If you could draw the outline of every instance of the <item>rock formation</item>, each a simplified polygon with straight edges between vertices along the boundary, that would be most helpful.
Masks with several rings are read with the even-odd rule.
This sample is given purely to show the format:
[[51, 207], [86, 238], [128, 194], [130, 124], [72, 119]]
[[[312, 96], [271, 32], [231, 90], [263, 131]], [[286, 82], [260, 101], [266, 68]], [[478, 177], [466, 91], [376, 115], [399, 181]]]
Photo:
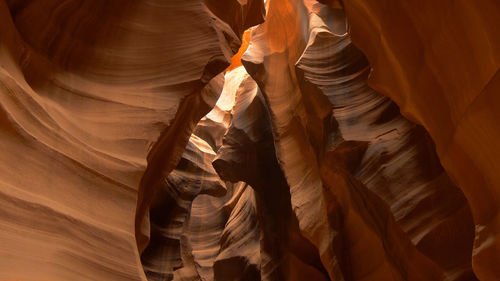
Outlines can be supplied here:
[[498, 111], [500, 80], [500, 31], [496, 28], [500, 14], [500, 3], [494, 0], [470, 1], [445, 1], [438, 3], [427, 1], [390, 1], [350, 0], [343, 1], [351, 25], [350, 30], [354, 41], [370, 60], [373, 70], [370, 80], [370, 86], [386, 95], [396, 102], [407, 117], [424, 126], [434, 140], [440, 160], [448, 174], [464, 193], [470, 205], [475, 224], [475, 236], [473, 258], [474, 270], [481, 280], [500, 280], [500, 269], [495, 261], [500, 259], [498, 232], [500, 221], [498, 212], [500, 187], [499, 144]]
[[260, 1], [231, 2], [233, 11], [220, 11], [217, 7], [221, 1], [68, 1], [54, 0], [20, 1], [0, 0], [0, 94], [1, 154], [0, 161], [1, 199], [1, 248], [0, 279], [37, 280], [146, 280], [138, 253], [146, 247], [149, 234], [149, 219], [144, 219], [158, 184], [163, 178], [157, 171], [167, 174], [177, 165], [194, 126], [213, 106], [220, 92], [221, 81], [214, 78], [228, 66], [232, 55], [239, 49], [241, 31], [262, 21], [263, 5]]
[[160, 1], [0, 0], [0, 280], [140, 280], [225, 281], [444, 280], [457, 281], [500, 280], [498, 234], [498, 196], [500, 188], [497, 141], [500, 137], [498, 109], [500, 35], [495, 27], [500, 19], [500, 6], [493, 0], [439, 2], [427, 1], [361, 0], [232, 0]]

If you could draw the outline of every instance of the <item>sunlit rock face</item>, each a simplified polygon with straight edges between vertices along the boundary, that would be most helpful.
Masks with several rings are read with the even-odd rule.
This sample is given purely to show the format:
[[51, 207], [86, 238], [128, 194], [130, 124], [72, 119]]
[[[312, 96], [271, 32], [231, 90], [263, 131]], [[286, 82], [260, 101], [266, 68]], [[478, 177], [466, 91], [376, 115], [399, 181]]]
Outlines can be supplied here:
[[[370, 89], [366, 83], [370, 68], [362, 53], [353, 46], [347, 33], [346, 20], [342, 10], [323, 5], [314, 1], [298, 1], [285, 5], [275, 1], [270, 3], [265, 23], [254, 29], [249, 48], [243, 57], [243, 64], [259, 85], [267, 101], [272, 118], [277, 154], [290, 187], [291, 200], [301, 231], [317, 248], [331, 279], [342, 277], [349, 280], [436, 280], [473, 278], [470, 259], [473, 227], [466, 201], [458, 188], [453, 185], [440, 166], [431, 140], [423, 128], [412, 123], [400, 115], [398, 107], [388, 99]], [[278, 22], [283, 22], [288, 18], [297, 19], [288, 25], [280, 25], [282, 32], [277, 31]], [[460, 234], [444, 230], [451, 224], [460, 228]], [[426, 244], [432, 242], [435, 248], [431, 249]], [[435, 251], [442, 251], [443, 256], [435, 255]], [[463, 225], [455, 224], [458, 219]]]
[[[241, 44], [242, 30], [263, 21], [264, 6], [260, 1], [160, 1], [40, 0], [34, 1], [0, 0], [0, 218], [0, 280], [146, 280], [140, 256], [149, 239], [149, 206], [163, 178], [158, 171], [167, 174], [177, 165], [195, 125], [215, 104], [223, 82], [220, 76]], [[229, 8], [223, 12], [215, 7], [225, 3]]]
[[496, 94], [500, 47], [496, 26], [500, 18], [500, 6], [493, 0], [459, 2], [345, 0], [341, 1], [291, 0], [108, 1], [46, 0], [26, 1], [0, 0], [0, 280], [137, 280], [228, 281], [441, 280], [460, 281], [500, 279], [498, 263], [497, 172], [498, 102]]

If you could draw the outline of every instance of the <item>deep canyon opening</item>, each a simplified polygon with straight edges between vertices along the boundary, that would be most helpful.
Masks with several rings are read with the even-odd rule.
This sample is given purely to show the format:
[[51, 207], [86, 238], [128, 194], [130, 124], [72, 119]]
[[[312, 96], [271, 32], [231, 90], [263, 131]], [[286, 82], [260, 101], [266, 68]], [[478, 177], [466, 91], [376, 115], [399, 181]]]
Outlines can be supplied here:
[[[396, 247], [411, 247], [422, 256], [422, 263], [441, 268], [450, 280], [476, 280], [471, 265], [471, 258], [474, 228], [469, 206], [462, 192], [450, 179], [440, 164], [432, 139], [424, 128], [405, 118], [391, 99], [371, 89], [368, 83], [371, 67], [364, 54], [352, 44], [342, 6], [337, 3], [313, 4], [314, 16], [321, 18], [323, 26], [312, 31], [303, 53], [293, 65], [289, 88], [300, 97], [296, 110], [305, 112], [301, 120], [308, 150], [314, 151], [321, 175], [325, 182], [319, 195], [311, 197], [321, 200], [328, 210], [319, 221], [338, 233], [330, 246], [334, 252], [336, 268], [332, 268], [331, 257], [325, 257], [307, 231], [302, 232], [295, 210], [301, 207], [292, 201], [290, 187], [275, 147], [280, 145], [280, 133], [272, 127], [280, 121], [269, 102], [270, 97], [288, 89], [269, 89], [270, 79], [282, 79], [279, 72], [263, 77], [262, 68], [250, 61], [240, 61], [252, 39], [252, 30], [261, 39], [266, 33], [279, 32], [282, 26], [265, 23], [247, 30], [242, 38], [243, 44], [226, 71], [215, 78], [219, 87], [213, 87], [219, 97], [213, 109], [196, 124], [177, 167], [163, 178], [150, 210], [151, 239], [141, 258], [148, 280], [169, 280], [188, 277], [206, 280], [303, 280], [312, 276], [314, 280], [329, 280], [338, 273], [347, 281], [359, 278], [356, 267], [352, 265], [356, 249], [349, 245], [350, 237], [373, 231], [386, 249], [382, 251], [400, 274], [406, 274], [405, 253]], [[348, 206], [355, 208], [358, 218], [345, 217]], [[281, 55], [272, 64], [287, 63], [287, 58]], [[365, 246], [377, 248], [377, 243], [368, 239]], [[256, 46], [248, 52], [264, 52]], [[344, 225], [357, 223], [363, 225], [359, 227]]]

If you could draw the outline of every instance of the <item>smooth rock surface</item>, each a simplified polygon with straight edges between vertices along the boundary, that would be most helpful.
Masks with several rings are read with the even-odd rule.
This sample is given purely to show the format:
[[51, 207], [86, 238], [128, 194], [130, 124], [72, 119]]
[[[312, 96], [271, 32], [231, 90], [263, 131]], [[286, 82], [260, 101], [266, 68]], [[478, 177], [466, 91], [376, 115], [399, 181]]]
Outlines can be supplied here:
[[475, 235], [473, 259], [474, 271], [481, 280], [500, 280], [500, 269], [495, 261], [500, 259], [500, 245], [498, 233], [500, 226], [499, 206], [500, 190], [500, 154], [499, 143], [500, 131], [498, 126], [500, 79], [500, 32], [497, 27], [500, 14], [500, 3], [495, 0], [467, 1], [400, 1], [344, 0], [344, 4], [350, 25], [350, 32], [354, 42], [366, 55], [373, 69], [369, 80], [370, 86], [389, 97], [397, 103], [406, 117], [424, 126], [436, 144], [436, 149], [443, 166], [453, 180], [462, 190], [470, 204], [475, 224]]
[[68, 1], [52, 0], [22, 1], [0, 0], [0, 199], [0, 279], [31, 280], [146, 280], [138, 254], [146, 247], [149, 231], [145, 217], [156, 186], [143, 183], [158, 180], [158, 168], [168, 174], [178, 162], [192, 130], [198, 121], [216, 102], [222, 80], [213, 78], [226, 68], [241, 42], [242, 30], [261, 21], [263, 5], [260, 1], [249, 1], [244, 5], [231, 3], [240, 16], [220, 19], [210, 3], [202, 1]]
[[465, 281], [499, 279], [498, 195], [498, 108], [500, 36], [496, 27], [500, 18], [500, 7], [495, 0], [466, 1], [322, 0], [139, 0], [66, 0], [0, 0], [0, 280], [27, 280], [326, 281], [430, 280]]

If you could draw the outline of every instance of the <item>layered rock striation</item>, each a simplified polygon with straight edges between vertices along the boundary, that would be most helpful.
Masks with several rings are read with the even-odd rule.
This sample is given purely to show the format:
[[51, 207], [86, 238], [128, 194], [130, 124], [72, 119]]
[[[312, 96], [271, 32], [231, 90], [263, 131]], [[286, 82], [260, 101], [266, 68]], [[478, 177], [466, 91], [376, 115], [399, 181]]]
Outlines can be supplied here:
[[158, 1], [0, 0], [0, 279], [41, 280], [144, 280], [221, 281], [448, 280], [452, 281], [493, 280], [500, 278], [497, 226], [496, 141], [499, 130], [495, 123], [499, 47], [495, 29], [500, 8], [493, 0], [466, 2], [337, 0]]
[[213, 78], [225, 69], [241, 43], [242, 30], [263, 20], [263, 4], [259, 1], [229, 1], [234, 12], [226, 10], [222, 15], [214, 6], [221, 1], [65, 1], [55, 0], [19, 1], [1, 0], [0, 5], [0, 120], [1, 131], [0, 184], [1, 203], [0, 240], [0, 279], [33, 280], [146, 280], [139, 256], [147, 244], [150, 231], [148, 213], [150, 203], [162, 177], [159, 172], [167, 174], [177, 165], [195, 125], [213, 106], [220, 92], [221, 80]]
[[500, 51], [499, 31], [496, 27], [500, 13], [500, 4], [496, 1], [445, 1], [437, 3], [428, 1], [355, 1], [343, 1], [350, 24], [350, 32], [354, 42], [367, 56], [373, 69], [369, 82], [371, 87], [386, 95], [396, 102], [405, 116], [426, 128], [436, 145], [436, 150], [442, 164], [449, 176], [461, 189], [469, 202], [475, 225], [475, 235], [472, 267], [480, 280], [500, 280], [500, 270], [494, 261], [500, 258], [498, 231], [500, 222], [498, 213], [500, 184], [499, 174], [498, 123], [498, 114]]

